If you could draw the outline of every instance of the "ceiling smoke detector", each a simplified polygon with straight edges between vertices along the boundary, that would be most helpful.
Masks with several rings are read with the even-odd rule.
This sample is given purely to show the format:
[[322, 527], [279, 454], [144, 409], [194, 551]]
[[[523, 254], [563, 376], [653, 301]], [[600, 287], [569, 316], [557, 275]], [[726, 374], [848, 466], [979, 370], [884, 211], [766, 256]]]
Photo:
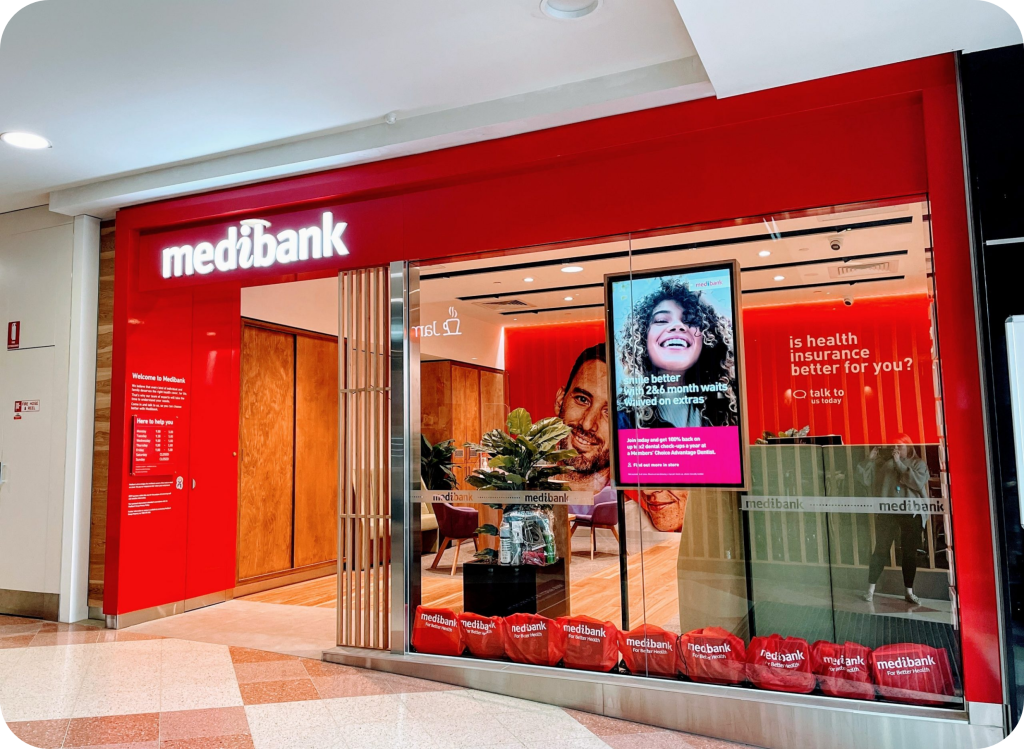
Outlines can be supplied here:
[[542, 0], [540, 7], [543, 13], [548, 16], [560, 20], [570, 20], [582, 18], [594, 12], [599, 7], [601, 0]]

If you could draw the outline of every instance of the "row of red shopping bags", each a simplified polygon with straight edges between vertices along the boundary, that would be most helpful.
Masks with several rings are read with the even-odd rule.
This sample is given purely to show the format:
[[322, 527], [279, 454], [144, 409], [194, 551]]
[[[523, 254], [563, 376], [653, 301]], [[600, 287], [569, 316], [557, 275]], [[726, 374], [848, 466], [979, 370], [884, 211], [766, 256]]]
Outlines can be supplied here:
[[763, 689], [809, 694], [817, 688], [831, 696], [861, 699], [883, 698], [919, 705], [947, 705], [953, 700], [954, 684], [946, 650], [913, 643], [890, 644], [873, 650], [852, 642], [837, 644], [821, 640], [812, 645], [802, 638], [774, 635], [752, 638], [748, 647], [741, 638], [721, 628], [709, 627], [679, 635], [648, 624], [623, 633], [613, 623], [582, 616], [551, 618], [532, 614], [514, 614], [507, 617], [490, 617], [419, 606], [416, 611], [411, 643], [417, 652], [453, 656], [468, 654], [483, 659], [509, 659], [513, 662], [607, 672], [622, 666], [631, 674], [676, 678], [682, 676], [696, 682], [726, 685], [749, 683]]

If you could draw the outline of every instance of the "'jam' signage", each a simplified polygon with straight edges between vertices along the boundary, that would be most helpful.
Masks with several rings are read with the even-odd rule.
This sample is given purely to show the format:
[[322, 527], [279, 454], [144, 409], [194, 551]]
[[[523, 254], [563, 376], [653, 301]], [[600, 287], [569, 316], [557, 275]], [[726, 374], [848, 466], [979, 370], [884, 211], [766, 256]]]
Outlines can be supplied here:
[[344, 222], [336, 222], [332, 211], [323, 211], [318, 224], [292, 229], [287, 228], [274, 234], [272, 221], [262, 219], [247, 219], [240, 221], [238, 226], [229, 226], [224, 236], [214, 240], [166, 247], [161, 250], [161, 276], [165, 279], [176, 277], [230, 272], [252, 268], [268, 268], [275, 265], [285, 266], [338, 255], [348, 255], [349, 251], [342, 238], [348, 224]]

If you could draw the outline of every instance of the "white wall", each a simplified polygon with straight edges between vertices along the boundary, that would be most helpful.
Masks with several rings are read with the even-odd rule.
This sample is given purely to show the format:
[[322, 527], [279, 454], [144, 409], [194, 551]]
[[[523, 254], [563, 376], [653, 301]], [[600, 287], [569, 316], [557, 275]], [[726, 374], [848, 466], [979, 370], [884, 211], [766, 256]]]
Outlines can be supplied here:
[[241, 315], [246, 317], [337, 336], [338, 324], [338, 278], [328, 278], [315, 280], [243, 288], [241, 296]]
[[[421, 307], [421, 327], [431, 329], [429, 336], [424, 330], [420, 340], [421, 356], [425, 359], [447, 359], [500, 369], [504, 368], [503, 338], [502, 327], [480, 317], [470, 305], [462, 302], [427, 302]], [[338, 326], [338, 282], [335, 278], [242, 288], [241, 310], [242, 316], [337, 336]], [[445, 335], [444, 324], [451, 316], [450, 308], [453, 303], [456, 307], [458, 326], [457, 334]], [[456, 333], [455, 326], [450, 323], [447, 333]]]
[[[91, 481], [92, 409], [95, 378], [96, 298], [99, 229], [95, 219], [66, 217], [38, 208], [0, 215], [0, 322], [5, 334], [10, 321], [21, 321], [20, 349], [0, 348], [0, 460], [5, 466], [6, 482], [0, 486], [0, 590], [60, 595], [62, 619], [80, 619], [86, 616], [89, 485]], [[39, 411], [13, 418], [16, 400], [39, 400]], [[75, 404], [69, 420], [69, 393]], [[75, 226], [80, 224], [76, 256]], [[74, 268], [76, 260], [89, 268]]]

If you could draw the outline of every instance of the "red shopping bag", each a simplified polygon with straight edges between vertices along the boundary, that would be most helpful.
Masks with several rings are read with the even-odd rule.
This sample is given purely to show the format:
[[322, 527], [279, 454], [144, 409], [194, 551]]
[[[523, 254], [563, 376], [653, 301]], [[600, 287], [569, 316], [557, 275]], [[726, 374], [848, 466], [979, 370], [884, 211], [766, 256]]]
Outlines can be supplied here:
[[882, 697], [893, 700], [918, 705], [946, 705], [954, 693], [952, 674], [946, 650], [913, 643], [883, 645], [871, 654], [870, 662], [875, 682]]
[[486, 617], [471, 613], [460, 613], [458, 617], [459, 626], [463, 642], [474, 657], [489, 659], [501, 659], [505, 654], [504, 630], [502, 617]]
[[812, 671], [809, 645], [805, 639], [793, 637], [787, 638], [774, 634], [767, 637], [753, 637], [747, 650], [747, 677], [755, 686], [764, 689], [800, 693], [812, 692], [816, 684], [816, 677]]
[[718, 684], [740, 684], [746, 679], [746, 649], [742, 639], [724, 629], [717, 627], [708, 627], [689, 632], [679, 637], [677, 647], [680, 670], [692, 680], [698, 682]]
[[565, 644], [564, 665], [568, 668], [605, 672], [610, 671], [617, 665], [619, 657], [618, 650], [618, 629], [613, 623], [584, 616], [562, 617], [557, 620], [565, 635]]
[[444, 655], [461, 655], [464, 649], [459, 626], [455, 613], [449, 609], [429, 608], [417, 606], [411, 642], [417, 652]]
[[640, 675], [644, 674], [675, 678], [678, 672], [676, 649], [677, 635], [654, 625], [643, 625], [628, 632], [618, 632], [619, 649], [630, 673]]
[[556, 620], [535, 614], [517, 613], [504, 618], [505, 653], [510, 659], [516, 662], [548, 666], [554, 666], [563, 658], [565, 647], [564, 633]]
[[871, 700], [876, 697], [874, 684], [872, 680], [870, 660], [872, 651], [867, 647], [848, 641], [841, 645], [822, 640], [814, 643], [812, 647], [812, 672], [818, 676], [818, 683], [824, 693], [831, 696]]

